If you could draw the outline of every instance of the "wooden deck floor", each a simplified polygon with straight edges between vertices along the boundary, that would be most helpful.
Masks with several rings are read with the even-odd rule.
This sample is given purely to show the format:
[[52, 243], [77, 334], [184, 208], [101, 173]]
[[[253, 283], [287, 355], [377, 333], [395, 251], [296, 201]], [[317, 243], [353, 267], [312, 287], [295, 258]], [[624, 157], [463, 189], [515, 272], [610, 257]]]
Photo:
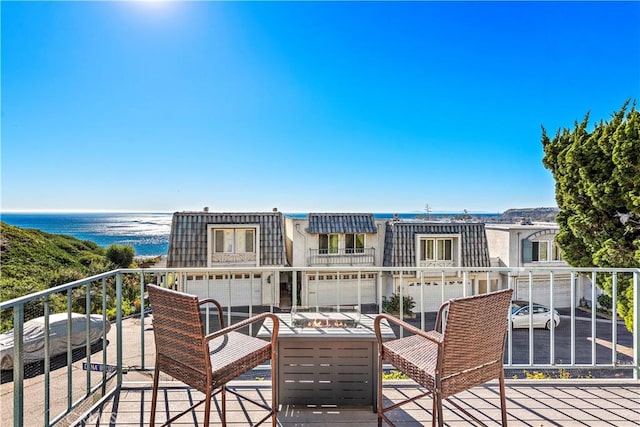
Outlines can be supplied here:
[[[512, 426], [640, 426], [640, 382], [631, 380], [507, 380], [508, 423]], [[148, 386], [131, 384], [124, 387], [109, 398], [95, 411], [82, 418], [81, 425], [102, 426], [134, 426], [149, 425], [151, 390]], [[377, 418], [371, 408], [309, 407], [286, 406], [279, 409], [278, 421], [280, 426], [315, 426], [377, 426]], [[497, 383], [490, 383], [455, 396], [458, 403], [487, 425], [500, 425], [499, 397]], [[160, 391], [156, 421], [158, 425], [202, 398], [202, 394], [179, 384], [164, 383]], [[402, 407], [391, 413], [392, 420], [400, 427], [431, 425], [431, 400], [426, 398]], [[251, 404], [239, 401], [229, 393], [227, 422], [231, 426], [247, 426], [261, 418], [265, 413]], [[412, 382], [395, 382], [390, 385], [386, 384], [384, 393], [385, 405], [400, 398], [417, 394], [421, 390]], [[254, 398], [270, 402], [271, 391], [266, 383], [242, 381], [235, 383], [237, 389]], [[445, 404], [444, 420], [447, 426], [462, 426], [473, 425], [471, 420], [464, 418], [450, 405]], [[202, 405], [195, 410], [186, 414], [172, 425], [202, 425], [203, 409]], [[219, 397], [213, 403], [212, 425], [219, 425]]]

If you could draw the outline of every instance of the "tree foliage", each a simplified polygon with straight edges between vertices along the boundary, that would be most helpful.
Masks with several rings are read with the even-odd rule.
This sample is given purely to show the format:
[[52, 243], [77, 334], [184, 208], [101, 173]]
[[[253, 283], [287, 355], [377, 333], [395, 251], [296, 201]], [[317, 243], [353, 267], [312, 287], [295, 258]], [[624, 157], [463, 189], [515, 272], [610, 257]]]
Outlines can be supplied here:
[[[564, 260], [574, 267], [640, 267], [640, 113], [627, 100], [620, 110], [614, 113], [610, 121], [602, 121], [589, 130], [589, 113], [580, 124], [576, 121], [573, 129], [559, 129], [552, 140], [542, 127], [542, 143], [544, 150], [543, 164], [554, 175], [556, 199], [560, 211], [556, 218], [560, 229], [556, 239], [562, 250]], [[631, 331], [633, 314], [633, 289], [630, 275], [621, 275], [617, 278], [618, 312], [625, 320], [627, 328]], [[612, 277], [598, 277], [598, 283], [608, 294], [612, 294]]]
[[133, 261], [135, 253], [134, 249], [131, 245], [126, 245], [112, 244], [107, 248], [106, 253], [106, 257], [114, 264], [120, 268], [126, 268], [130, 267]]

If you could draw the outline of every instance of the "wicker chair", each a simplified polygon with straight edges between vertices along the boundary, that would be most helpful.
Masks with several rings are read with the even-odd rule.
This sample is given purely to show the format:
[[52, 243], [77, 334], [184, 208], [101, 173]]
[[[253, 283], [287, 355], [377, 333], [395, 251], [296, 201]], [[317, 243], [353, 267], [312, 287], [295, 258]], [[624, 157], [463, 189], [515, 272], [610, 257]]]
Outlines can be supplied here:
[[[433, 398], [432, 413], [432, 425], [443, 426], [443, 415], [442, 404], [444, 399], [478, 423], [483, 424], [448, 397], [493, 379], [499, 379], [502, 420], [502, 425], [506, 426], [507, 422], [503, 362], [510, 303], [513, 290], [505, 290], [476, 296], [452, 299], [446, 302], [440, 307], [436, 321], [436, 330], [425, 332], [386, 314], [377, 315], [374, 325], [379, 347], [378, 370], [378, 425], [381, 426], [383, 420], [389, 424], [394, 425], [384, 413], [430, 394]], [[387, 362], [425, 388], [427, 392], [384, 408], [382, 404], [382, 370], [383, 362]], [[382, 342], [380, 324], [382, 318], [401, 327], [412, 334], [403, 338]]]
[[[156, 349], [156, 358], [151, 408], [150, 425], [154, 426], [158, 391], [159, 373], [163, 372], [205, 394], [205, 399], [199, 402], [167, 421], [165, 426], [205, 402], [204, 425], [209, 426], [211, 399], [216, 394], [221, 393], [221, 416], [222, 426], [226, 425], [226, 390], [269, 411], [269, 413], [255, 425], [261, 424], [271, 416], [273, 426], [276, 426], [277, 404], [275, 349], [278, 333], [278, 318], [272, 314], [266, 312], [225, 328], [222, 309], [219, 303], [211, 298], [198, 301], [198, 297], [148, 284], [149, 299], [153, 314], [153, 326]], [[254, 401], [226, 387], [227, 382], [247, 372], [269, 359], [271, 360], [272, 376], [272, 399], [271, 406]], [[275, 328], [270, 342], [235, 331], [252, 323], [261, 321], [271, 316]], [[200, 306], [211, 302], [217, 309], [221, 330], [205, 336], [201, 317]]]

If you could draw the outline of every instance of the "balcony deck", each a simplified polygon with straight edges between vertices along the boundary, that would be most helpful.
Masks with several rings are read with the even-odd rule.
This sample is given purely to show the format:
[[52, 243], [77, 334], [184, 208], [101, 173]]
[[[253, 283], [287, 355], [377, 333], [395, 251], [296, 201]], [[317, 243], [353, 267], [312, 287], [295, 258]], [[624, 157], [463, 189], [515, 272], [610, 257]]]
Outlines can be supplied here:
[[[640, 422], [640, 384], [633, 380], [577, 380], [507, 380], [507, 395], [508, 423], [513, 426], [563, 426], [574, 425], [597, 426], [637, 426]], [[103, 403], [97, 411], [84, 417], [85, 425], [104, 425], [117, 426], [148, 425], [150, 408], [151, 390], [146, 384], [125, 386]], [[335, 407], [311, 408], [296, 406], [285, 406], [280, 409], [278, 420], [280, 426], [376, 426], [377, 418], [370, 408], [349, 408]], [[492, 382], [462, 393], [453, 398], [486, 425], [500, 425], [499, 395], [497, 382]], [[158, 424], [185, 409], [202, 398], [202, 394], [178, 383], [165, 382], [161, 387], [156, 420]], [[391, 413], [392, 420], [400, 427], [429, 425], [431, 421], [431, 400], [427, 397], [402, 407]], [[227, 421], [229, 425], [246, 426], [262, 417], [265, 413], [248, 403], [239, 404], [234, 395], [228, 395]], [[396, 381], [385, 386], [385, 405], [394, 399], [419, 393], [420, 389], [411, 381]], [[248, 395], [269, 401], [271, 397], [270, 387], [266, 384], [253, 381], [238, 381], [233, 384]], [[451, 405], [445, 403], [444, 418], [448, 426], [466, 426], [470, 424], [470, 420], [457, 413]], [[203, 417], [203, 405], [184, 416], [173, 425], [201, 425]], [[219, 396], [213, 403], [212, 426], [219, 422]]]
[[[148, 425], [150, 413], [151, 383], [155, 354], [152, 315], [123, 317], [121, 296], [125, 275], [142, 275], [142, 270], [118, 270], [71, 283], [0, 304], [0, 313], [10, 310], [14, 321], [23, 324], [26, 311], [31, 309], [30, 318], [50, 311], [50, 298], [56, 295], [72, 308], [74, 290], [85, 291], [85, 311], [90, 312], [90, 295], [99, 294], [103, 308], [107, 304], [108, 286], [115, 286], [116, 317], [109, 332], [96, 345], [75, 350], [47, 359], [50, 363], [41, 362], [30, 364], [15, 370], [3, 370], [0, 381], [0, 411], [3, 425], [104, 425], [115, 426]], [[579, 315], [579, 310], [570, 307], [557, 330], [513, 330], [508, 338], [505, 356], [507, 409], [509, 425], [544, 426], [601, 425], [620, 426], [640, 426], [639, 342], [640, 316], [633, 319], [634, 333], [629, 333], [621, 322], [597, 318], [593, 312], [587, 317]], [[280, 426], [377, 426], [377, 418], [371, 407], [306, 407], [289, 405], [281, 408], [278, 417]], [[454, 399], [486, 425], [500, 425], [499, 392], [494, 381], [459, 394]], [[161, 387], [156, 422], [161, 423], [203, 398], [201, 394], [161, 374]], [[399, 426], [430, 425], [431, 401], [428, 397], [390, 412], [390, 417]], [[265, 366], [244, 376], [232, 384], [259, 398], [270, 401], [271, 393], [270, 370]], [[228, 395], [228, 418], [230, 425], [245, 426], [262, 417], [265, 412]], [[385, 405], [420, 392], [420, 387], [409, 381], [385, 381]], [[446, 425], [470, 425], [470, 420], [464, 417], [452, 406], [444, 403]], [[179, 419], [174, 425], [202, 425], [203, 406]], [[568, 379], [523, 380], [523, 370], [543, 373], [549, 369], [552, 378], [566, 378], [558, 373], [571, 375]], [[229, 305], [224, 312], [229, 325], [252, 314]], [[169, 283], [168, 275], [187, 274], [190, 270], [170, 271], [163, 269], [153, 272], [161, 283]], [[212, 425], [219, 425], [219, 396], [213, 406]], [[633, 270], [634, 295], [639, 296], [640, 271]], [[422, 307], [417, 312], [427, 313], [424, 320], [431, 326], [434, 321], [432, 314]], [[350, 273], [361, 274], [360, 269], [346, 269]], [[98, 394], [104, 389], [108, 393], [102, 400]], [[255, 314], [266, 307], [252, 307]], [[256, 335], [258, 328], [245, 332]], [[408, 321], [420, 324], [420, 318]], [[148, 277], [153, 271], [144, 270]]]

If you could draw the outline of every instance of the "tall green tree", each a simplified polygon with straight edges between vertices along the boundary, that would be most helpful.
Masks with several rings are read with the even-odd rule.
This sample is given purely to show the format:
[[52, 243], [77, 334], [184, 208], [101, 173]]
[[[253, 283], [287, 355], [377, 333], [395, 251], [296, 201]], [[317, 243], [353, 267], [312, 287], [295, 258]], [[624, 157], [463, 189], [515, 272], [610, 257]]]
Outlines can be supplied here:
[[[635, 101], [630, 108], [627, 100], [620, 110], [614, 113], [610, 121], [602, 121], [589, 130], [589, 113], [580, 124], [576, 121], [573, 129], [559, 129], [552, 140], [542, 127], [542, 143], [544, 150], [543, 164], [554, 175], [556, 199], [560, 211], [556, 219], [560, 228], [556, 239], [563, 252], [563, 258], [573, 267], [640, 267], [640, 114], [636, 109]], [[624, 318], [627, 329], [632, 330], [633, 308], [633, 291], [631, 275], [620, 275], [617, 279], [618, 302], [617, 311]], [[608, 294], [612, 296], [612, 277], [598, 277], [598, 283]]]

